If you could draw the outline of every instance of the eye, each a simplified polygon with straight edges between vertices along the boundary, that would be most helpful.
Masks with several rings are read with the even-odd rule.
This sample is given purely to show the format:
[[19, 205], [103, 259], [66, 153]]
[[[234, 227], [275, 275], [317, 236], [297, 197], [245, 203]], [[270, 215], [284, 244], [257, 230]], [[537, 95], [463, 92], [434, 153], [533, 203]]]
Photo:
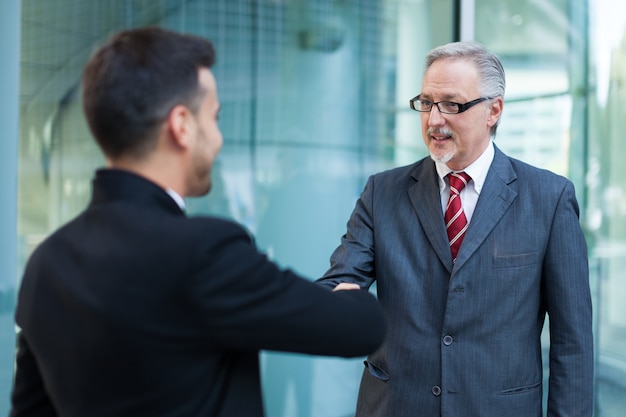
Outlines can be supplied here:
[[459, 109], [459, 104], [455, 102], [445, 101], [439, 103], [440, 108], [441, 107], [443, 111], [453, 113], [457, 113]]
[[418, 102], [420, 110], [424, 110], [427, 111], [432, 107], [433, 103], [433, 102], [428, 100], [420, 99]]

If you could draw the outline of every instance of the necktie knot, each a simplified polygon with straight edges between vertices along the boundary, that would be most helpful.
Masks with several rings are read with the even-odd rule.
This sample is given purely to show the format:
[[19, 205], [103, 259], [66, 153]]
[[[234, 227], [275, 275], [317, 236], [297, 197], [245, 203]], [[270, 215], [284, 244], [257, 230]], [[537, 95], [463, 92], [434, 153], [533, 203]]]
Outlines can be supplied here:
[[453, 194], [453, 193], [458, 195], [464, 189], [467, 184], [471, 179], [471, 178], [467, 173], [463, 172], [456, 173], [452, 172], [448, 174], [448, 176], [450, 187], [450, 193]]

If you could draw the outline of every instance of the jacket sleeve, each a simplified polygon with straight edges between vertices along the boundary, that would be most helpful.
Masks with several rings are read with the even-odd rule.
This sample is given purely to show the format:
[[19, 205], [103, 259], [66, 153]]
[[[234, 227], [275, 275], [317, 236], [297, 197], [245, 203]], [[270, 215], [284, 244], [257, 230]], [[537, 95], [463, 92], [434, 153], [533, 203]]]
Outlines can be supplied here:
[[222, 238], [211, 243], [198, 254], [204, 265], [194, 279], [189, 296], [217, 342], [229, 348], [245, 350], [275, 350], [320, 355], [349, 357], [364, 356], [376, 350], [382, 342], [386, 331], [385, 318], [377, 300], [366, 291], [344, 291], [332, 292], [289, 270], [282, 269], [257, 250], [248, 235], [239, 226], [224, 224], [225, 229], [217, 233]]
[[555, 210], [553, 223], [544, 262], [543, 282], [546, 307], [549, 316], [550, 334], [550, 365], [548, 411], [548, 417], [589, 416], [593, 415], [593, 357], [592, 308], [589, 284], [587, 246], [579, 223], [578, 208], [572, 183], [568, 181]]
[[375, 251], [374, 244], [373, 215], [374, 176], [371, 176], [357, 202], [348, 222], [346, 234], [342, 236], [340, 246], [335, 249], [330, 258], [330, 267], [323, 277], [315, 281], [320, 285], [333, 288], [340, 283], [345, 282], [358, 284], [364, 289], [369, 289], [375, 280], [374, 271], [374, 255]]
[[22, 416], [35, 417], [55, 417], [57, 414], [45, 389], [40, 370], [33, 354], [22, 332], [18, 333], [18, 348], [16, 356], [16, 372], [14, 385], [11, 398], [12, 402], [12, 408], [10, 413], [10, 417], [18, 417]]

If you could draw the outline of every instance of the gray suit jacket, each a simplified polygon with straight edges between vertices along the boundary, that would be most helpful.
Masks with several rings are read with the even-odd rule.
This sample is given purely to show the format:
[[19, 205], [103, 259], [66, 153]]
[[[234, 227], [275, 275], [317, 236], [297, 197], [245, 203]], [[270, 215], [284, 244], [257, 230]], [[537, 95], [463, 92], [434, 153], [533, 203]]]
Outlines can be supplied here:
[[542, 361], [540, 337], [546, 312], [549, 316], [551, 345], [549, 359], [550, 374], [548, 416], [591, 416], [593, 368], [592, 312], [588, 275], [587, 247], [578, 219], [578, 208], [573, 184], [565, 178], [508, 157], [497, 149], [456, 262], [452, 262], [446, 234], [434, 161], [426, 158], [412, 165], [376, 174], [369, 179], [349, 221], [346, 235], [331, 257], [331, 267], [319, 283], [331, 287], [340, 282], [355, 282], [368, 289], [375, 281], [378, 297], [388, 316], [389, 330], [385, 344], [368, 358], [362, 380], [357, 409], [358, 417], [448, 416], [455, 417], [531, 417], [542, 415]]

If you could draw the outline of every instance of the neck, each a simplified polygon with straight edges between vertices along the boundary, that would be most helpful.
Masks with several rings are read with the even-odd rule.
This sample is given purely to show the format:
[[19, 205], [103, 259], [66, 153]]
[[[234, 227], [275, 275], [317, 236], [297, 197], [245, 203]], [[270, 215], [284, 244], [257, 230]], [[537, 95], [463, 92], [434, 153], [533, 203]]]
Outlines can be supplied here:
[[182, 171], [176, 167], [175, 161], [172, 158], [160, 157], [153, 155], [147, 158], [138, 159], [129, 157], [123, 157], [112, 159], [108, 159], [108, 167], [128, 171], [145, 178], [156, 184], [166, 190], [172, 190], [181, 196], [185, 196], [184, 182], [180, 174]]

